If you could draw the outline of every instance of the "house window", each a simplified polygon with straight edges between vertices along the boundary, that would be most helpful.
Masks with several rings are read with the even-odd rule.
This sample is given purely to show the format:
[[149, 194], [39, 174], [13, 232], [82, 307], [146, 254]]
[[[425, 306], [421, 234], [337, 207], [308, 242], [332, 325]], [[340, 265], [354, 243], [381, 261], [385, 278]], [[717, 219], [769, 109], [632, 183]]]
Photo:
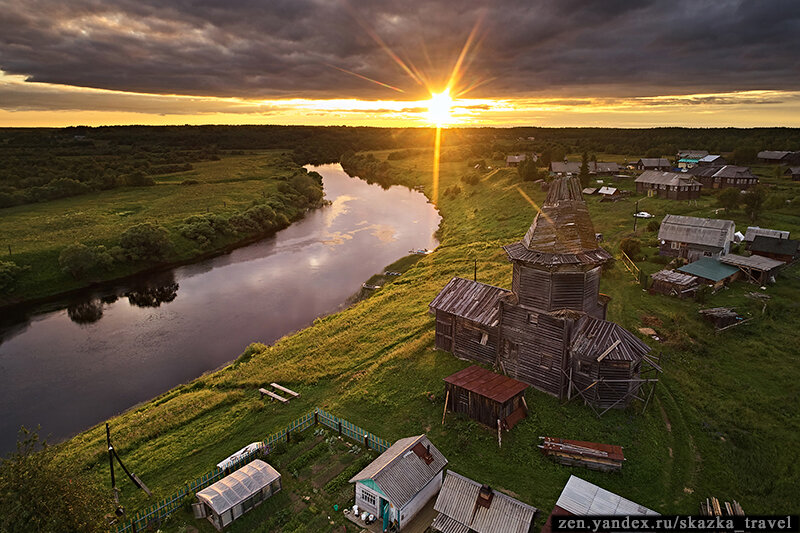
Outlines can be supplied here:
[[533, 324], [538, 324], [538, 315], [533, 313], [529, 313], [528, 316], [528, 323]]
[[703, 254], [705, 257], [711, 257], [712, 255], [713, 254], [709, 251], [704, 251]]
[[362, 500], [367, 503], [373, 506], [377, 505], [376, 504], [376, 495], [371, 492], [366, 490], [362, 488], [361, 497]]
[[674, 241], [670, 243], [670, 245], [671, 249], [675, 250], [680, 249], [680, 243]]
[[479, 343], [484, 346], [487, 344], [489, 335], [485, 332], [482, 332], [481, 335]]
[[590, 375], [591, 371], [591, 366], [592, 366], [591, 362], [583, 361], [579, 361], [578, 364], [578, 373], [585, 375]]

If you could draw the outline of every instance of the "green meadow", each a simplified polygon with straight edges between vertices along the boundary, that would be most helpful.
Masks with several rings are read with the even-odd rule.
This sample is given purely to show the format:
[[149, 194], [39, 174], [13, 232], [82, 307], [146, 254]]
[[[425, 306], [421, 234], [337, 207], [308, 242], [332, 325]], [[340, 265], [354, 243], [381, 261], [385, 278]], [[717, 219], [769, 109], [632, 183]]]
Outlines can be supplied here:
[[125, 230], [140, 223], [151, 222], [164, 226], [169, 232], [173, 248], [163, 262], [174, 263], [189, 260], [236, 243], [241, 237], [226, 235], [220, 236], [208, 247], [203, 247], [179, 234], [178, 227], [188, 216], [210, 213], [228, 216], [247, 208], [255, 200], [269, 198], [275, 194], [280, 183], [300, 168], [279, 150], [227, 156], [220, 160], [195, 163], [193, 170], [154, 177], [157, 184], [149, 187], [126, 187], [40, 203], [5, 208], [0, 211], [0, 260], [10, 260], [29, 269], [21, 275], [14, 291], [0, 298], [0, 304], [48, 296], [82, 287], [90, 283], [122, 277], [153, 266], [141, 263], [116, 263], [111, 270], [96, 272], [83, 279], [75, 279], [61, 270], [58, 260], [61, 250], [71, 244], [115, 246]]
[[[575, 399], [566, 404], [530, 388], [526, 395], [530, 416], [504, 436], [501, 449], [494, 431], [449, 413], [442, 426], [443, 377], [471, 364], [434, 349], [434, 321], [427, 311], [428, 304], [452, 276], [472, 277], [476, 259], [479, 281], [510, 288], [512, 268], [500, 246], [521, 239], [536, 213], [517, 188], [539, 205], [546, 195], [538, 184], [521, 182], [514, 169], [501, 169], [470, 185], [460, 179], [469, 171], [466, 161], [442, 163], [438, 208], [443, 216], [436, 253], [398, 264], [405, 272], [350, 308], [315, 321], [312, 326], [268, 346], [255, 344], [225, 369], [202, 376], [111, 420], [115, 443], [127, 466], [145, 481], [155, 495], [149, 501], [126, 480], [121, 484], [123, 504], [130, 510], [145, 507], [213, 468], [216, 463], [241, 447], [284, 427], [287, 423], [318, 406], [389, 440], [425, 432], [448, 459], [450, 469], [505, 491], [542, 510], [538, 523], [542, 524], [571, 473], [662, 513], [698, 513], [700, 501], [710, 496], [739, 501], [748, 514], [783, 514], [796, 511], [800, 452], [800, 367], [797, 363], [797, 333], [800, 329], [800, 270], [795, 266], [782, 271], [777, 283], [764, 289], [738, 281], [701, 303], [648, 294], [618, 260], [603, 274], [601, 292], [612, 296], [607, 316], [635, 333], [640, 326], [654, 327], [661, 341], [643, 338], [660, 358], [664, 370], [653, 401], [643, 413], [641, 403], [599, 417]], [[557, 465], [539, 454], [539, 436], [553, 436], [623, 445], [626, 461], [621, 473], [610, 474]], [[603, 233], [605, 247], [618, 256], [618, 242], [632, 234], [636, 196], [619, 202], [601, 203], [595, 196], [587, 199], [597, 232]], [[186, 216], [190, 206], [150, 196], [158, 207], [144, 208], [149, 200], [136, 196], [85, 209], [86, 220], [158, 216], [163, 223]], [[102, 424], [58, 446], [59, 457], [108, 483], [109, 472]], [[782, 200], [765, 211], [756, 224], [800, 233], [800, 211], [796, 207], [800, 186], [771, 176], [765, 168], [766, 181]], [[255, 191], [264, 190], [262, 181], [211, 181], [199, 189], [178, 190], [197, 211], [208, 201], [244, 202]], [[743, 211], [716, 215], [713, 196], [704, 196], [695, 204], [646, 198], [638, 206], [660, 218], [667, 213], [732, 217], [742, 231], [748, 224]], [[431, 163], [427, 156], [390, 162], [396, 180], [432, 191]], [[718, 334], [697, 315], [700, 307], [733, 306], [754, 320]], [[665, 266], [655, 253], [656, 234], [640, 219], [635, 236], [645, 245], [634, 261], [648, 274]], [[301, 393], [301, 397], [283, 406], [260, 399], [257, 389], [275, 380]], [[314, 507], [319, 516], [332, 514], [332, 505], [346, 506], [352, 492], [342, 491]], [[162, 526], [167, 531], [182, 531], [196, 523], [187, 509]], [[270, 513], [282, 512], [275, 502], [258, 511], [264, 531], [281, 531]], [[54, 219], [49, 222], [64, 241], [89, 230], [85, 221], [68, 230]], [[328, 531], [336, 526], [312, 516], [307, 525], [293, 525], [294, 531]], [[44, 260], [53, 248], [31, 242], [26, 249], [30, 260]], [[20, 242], [28, 232], [22, 209], [12, 225], [3, 219], [3, 227], [15, 228]], [[253, 518], [230, 531], [254, 530]], [[632, 190], [633, 178], [613, 183]], [[766, 305], [748, 293], [768, 294]], [[212, 176], [215, 167], [210, 163], [199, 172]], [[251, 158], [240, 158], [240, 165], [258, 164]], [[46, 215], [51, 205], [34, 206]], [[187, 211], [170, 215], [173, 207]]]

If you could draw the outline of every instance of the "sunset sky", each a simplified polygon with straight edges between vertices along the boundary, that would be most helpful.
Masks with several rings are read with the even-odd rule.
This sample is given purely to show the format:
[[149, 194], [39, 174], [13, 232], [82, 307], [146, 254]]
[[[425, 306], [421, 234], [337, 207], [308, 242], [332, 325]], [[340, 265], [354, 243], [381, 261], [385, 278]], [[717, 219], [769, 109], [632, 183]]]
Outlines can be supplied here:
[[49, 126], [119, 124], [335, 124], [389, 126], [424, 126], [430, 124], [427, 102], [433, 93], [449, 88], [454, 99], [452, 125], [619, 126], [800, 126], [800, 2], [793, 0], [656, 0], [453, 2], [438, 1], [232, 0], [225, 2], [178, 0], [69, 0], [0, 0], [0, 126]]

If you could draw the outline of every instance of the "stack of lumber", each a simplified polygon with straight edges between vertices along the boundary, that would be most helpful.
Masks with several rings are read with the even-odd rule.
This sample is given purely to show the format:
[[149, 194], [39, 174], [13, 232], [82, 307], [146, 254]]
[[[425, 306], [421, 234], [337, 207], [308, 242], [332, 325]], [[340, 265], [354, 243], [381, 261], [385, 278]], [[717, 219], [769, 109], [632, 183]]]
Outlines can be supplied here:
[[746, 516], [740, 504], [734, 500], [732, 502], [725, 502], [721, 504], [719, 500], [713, 496], [700, 503], [700, 514], [704, 516]]
[[564, 465], [579, 466], [602, 471], [620, 471], [624, 460], [623, 448], [619, 446], [590, 442], [548, 437], [539, 437], [543, 442], [539, 446], [543, 454]]

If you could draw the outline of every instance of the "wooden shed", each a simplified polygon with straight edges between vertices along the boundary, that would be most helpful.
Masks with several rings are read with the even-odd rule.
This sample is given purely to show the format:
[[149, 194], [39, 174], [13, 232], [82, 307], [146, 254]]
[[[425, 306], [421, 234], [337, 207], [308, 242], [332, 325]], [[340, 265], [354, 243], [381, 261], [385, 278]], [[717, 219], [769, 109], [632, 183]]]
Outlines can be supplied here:
[[707, 257], [702, 258], [677, 269], [681, 272], [700, 278], [703, 282], [712, 286], [716, 290], [721, 288], [728, 283], [735, 280], [739, 277], [739, 269], [733, 266], [721, 263], [718, 259]]
[[220, 531], [242, 515], [257, 506], [281, 489], [281, 475], [270, 465], [262, 460], [256, 459], [217, 482], [198, 492], [196, 496], [199, 503], [193, 504], [194, 518], [207, 518], [216, 529]]
[[472, 365], [445, 378], [446, 402], [446, 410], [464, 414], [491, 428], [511, 429], [518, 422], [527, 416], [527, 407], [523, 396], [529, 385], [506, 376], [489, 371], [477, 365]]
[[777, 276], [777, 270], [786, 263], [785, 262], [758, 255], [744, 256], [733, 254], [728, 254], [720, 257], [719, 261], [724, 264], [736, 267], [744, 274], [743, 278], [752, 283], [763, 285]]
[[650, 276], [652, 281], [649, 291], [652, 294], [663, 294], [682, 298], [693, 297], [697, 290], [699, 283], [698, 278], [692, 275], [674, 271], [674, 270], [665, 269], [655, 273]]

